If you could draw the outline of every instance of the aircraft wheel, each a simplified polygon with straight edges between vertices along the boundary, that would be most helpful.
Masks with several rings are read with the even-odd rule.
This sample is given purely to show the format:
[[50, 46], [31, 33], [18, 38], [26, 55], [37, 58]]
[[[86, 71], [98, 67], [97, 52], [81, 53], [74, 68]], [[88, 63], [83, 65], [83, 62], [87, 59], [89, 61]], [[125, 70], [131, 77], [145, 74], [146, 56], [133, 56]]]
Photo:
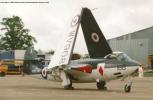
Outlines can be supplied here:
[[97, 82], [97, 88], [100, 90], [107, 90], [107, 87], [105, 87], [106, 83], [107, 82], [103, 81], [101, 82]]
[[63, 87], [65, 88], [63, 89], [68, 90], [74, 90], [74, 87], [68, 85]]
[[128, 93], [129, 92], [131, 91], [131, 86], [126, 84], [124, 88], [124, 91]]

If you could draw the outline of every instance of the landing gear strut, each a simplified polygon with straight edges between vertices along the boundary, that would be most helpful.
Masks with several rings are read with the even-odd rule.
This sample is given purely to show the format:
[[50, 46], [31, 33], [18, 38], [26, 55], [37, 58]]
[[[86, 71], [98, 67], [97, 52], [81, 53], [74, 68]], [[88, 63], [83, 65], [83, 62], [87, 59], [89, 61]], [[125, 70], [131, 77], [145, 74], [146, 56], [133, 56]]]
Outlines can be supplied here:
[[64, 89], [67, 90], [73, 90], [75, 88], [73, 87], [72, 86], [72, 81], [70, 79], [70, 84], [66, 86], [64, 86]]
[[128, 93], [131, 92], [132, 81], [131, 80], [130, 76], [128, 76], [128, 82], [124, 87], [124, 91]]
[[107, 90], [107, 87], [105, 87], [106, 83], [105, 81], [99, 81], [101, 82], [97, 82], [97, 88], [100, 90]]
[[70, 77], [64, 70], [60, 70], [60, 76], [62, 80], [62, 86], [64, 86], [64, 89], [67, 90], [73, 90], [74, 88], [72, 86], [72, 81]]

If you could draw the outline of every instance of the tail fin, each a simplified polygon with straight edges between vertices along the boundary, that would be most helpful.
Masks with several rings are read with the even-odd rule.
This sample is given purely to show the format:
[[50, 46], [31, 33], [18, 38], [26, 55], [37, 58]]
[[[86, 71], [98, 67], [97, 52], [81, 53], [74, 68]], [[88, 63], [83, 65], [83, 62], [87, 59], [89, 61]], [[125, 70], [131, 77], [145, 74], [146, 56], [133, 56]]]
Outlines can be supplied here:
[[97, 23], [94, 17], [91, 12], [88, 8], [83, 8], [82, 18], [81, 20], [81, 24], [82, 28], [86, 43], [90, 57], [91, 58], [101, 58], [105, 56], [110, 53], [112, 53], [112, 51], [104, 36]]

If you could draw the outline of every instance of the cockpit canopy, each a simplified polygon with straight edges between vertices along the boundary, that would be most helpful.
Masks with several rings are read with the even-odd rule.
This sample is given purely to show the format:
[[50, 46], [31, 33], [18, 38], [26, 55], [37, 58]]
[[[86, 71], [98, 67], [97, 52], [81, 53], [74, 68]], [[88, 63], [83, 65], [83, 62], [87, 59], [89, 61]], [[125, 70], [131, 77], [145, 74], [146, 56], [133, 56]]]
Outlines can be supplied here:
[[114, 52], [111, 54], [109, 54], [103, 58], [108, 59], [115, 59], [121, 61], [129, 62], [133, 61], [131, 58], [124, 53], [122, 52]]

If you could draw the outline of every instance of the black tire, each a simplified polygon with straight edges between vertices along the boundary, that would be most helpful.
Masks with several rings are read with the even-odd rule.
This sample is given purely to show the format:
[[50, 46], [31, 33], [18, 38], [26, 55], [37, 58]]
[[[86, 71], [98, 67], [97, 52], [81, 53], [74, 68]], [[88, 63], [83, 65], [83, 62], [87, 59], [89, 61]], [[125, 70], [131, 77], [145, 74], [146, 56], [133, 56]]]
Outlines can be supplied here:
[[105, 81], [100, 81], [102, 82], [97, 82], [97, 89], [102, 90], [106, 90], [108, 88], [105, 87], [106, 83]]
[[42, 74], [40, 75], [44, 78], [42, 79], [47, 79], [48, 76], [46, 75], [47, 76], [43, 76]]
[[132, 92], [131, 91], [131, 86], [125, 85], [124, 90], [126, 93]]
[[64, 89], [67, 90], [74, 90], [74, 87], [67, 85], [69, 86], [64, 86]]

